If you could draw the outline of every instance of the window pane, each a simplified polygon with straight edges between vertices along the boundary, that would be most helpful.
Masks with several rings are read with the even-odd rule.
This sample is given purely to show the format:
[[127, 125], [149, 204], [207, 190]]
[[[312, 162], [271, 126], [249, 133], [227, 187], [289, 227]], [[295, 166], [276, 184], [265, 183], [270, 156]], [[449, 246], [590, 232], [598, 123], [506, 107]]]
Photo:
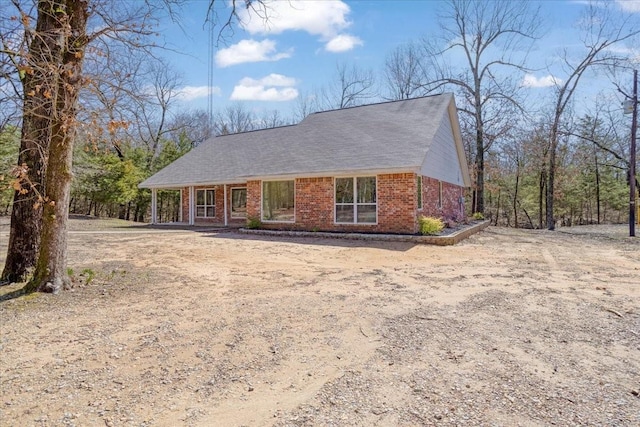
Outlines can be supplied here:
[[204, 207], [201, 206], [196, 208], [196, 216], [199, 217], [204, 217], [205, 211]]
[[354, 199], [353, 190], [353, 178], [336, 178], [335, 182], [336, 190], [336, 194], [335, 203], [353, 203]]
[[422, 209], [422, 178], [423, 177], [419, 176], [417, 178], [417, 205], [418, 209]]
[[205, 203], [204, 196], [205, 198], [205, 191], [203, 190], [196, 190], [196, 205], [204, 205]]
[[206, 190], [207, 192], [207, 197], [206, 204], [209, 205], [215, 205], [215, 190]]
[[376, 223], [376, 205], [358, 205], [357, 208], [358, 213], [357, 216], [357, 223]]
[[357, 195], [358, 203], [376, 203], [376, 177], [358, 177], [357, 180]]
[[243, 188], [241, 189], [232, 189], [232, 207], [231, 209], [232, 213], [232, 217], [246, 217], [246, 200], [247, 190]]
[[206, 209], [206, 216], [209, 217], [215, 217], [215, 207], [209, 206], [207, 206]]
[[336, 205], [336, 223], [354, 223], [354, 205]]
[[271, 182], [263, 182], [263, 197], [262, 216], [263, 220], [280, 221], [294, 221], [295, 206], [294, 205], [295, 200], [294, 193], [295, 184], [294, 181], [273, 181]]

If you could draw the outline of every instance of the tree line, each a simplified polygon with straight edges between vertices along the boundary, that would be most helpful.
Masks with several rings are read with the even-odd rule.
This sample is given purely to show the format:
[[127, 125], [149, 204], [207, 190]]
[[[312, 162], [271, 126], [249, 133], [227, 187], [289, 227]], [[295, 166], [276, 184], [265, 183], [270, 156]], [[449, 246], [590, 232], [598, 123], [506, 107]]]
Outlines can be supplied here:
[[[617, 87], [626, 87], [634, 62], [632, 46], [637, 46], [640, 29], [637, 14], [622, 14], [613, 3], [588, 3], [578, 24], [581, 46], [558, 50], [557, 59], [563, 71], [553, 82], [553, 95], [535, 106], [528, 101], [524, 76], [532, 71], [530, 55], [544, 30], [542, 15], [535, 2], [498, 0], [490, 2], [451, 0], [444, 3], [439, 16], [439, 26], [421, 39], [404, 43], [386, 54], [383, 66], [378, 72], [347, 63], [337, 63], [334, 75], [324, 86], [299, 96], [291, 118], [272, 110], [260, 117], [239, 103], [214, 113], [179, 110], [181, 74], [159, 56], [153, 30], [161, 17], [178, 19], [181, 1], [126, 2], [116, 11], [107, 0], [12, 0], [13, 12], [2, 17], [0, 72], [8, 84], [1, 84], [0, 141], [0, 214], [12, 214], [10, 248], [2, 280], [23, 279], [38, 257], [49, 260], [36, 269], [34, 287], [62, 287], [64, 255], [41, 254], [43, 247], [66, 247], [64, 218], [73, 213], [146, 221], [149, 217], [150, 194], [136, 185], [211, 136], [296, 123], [312, 112], [360, 105], [383, 100], [398, 100], [450, 91], [456, 93], [466, 153], [475, 181], [470, 196], [470, 213], [481, 212], [501, 226], [554, 229], [558, 225], [625, 221], [628, 207], [629, 121], [620, 113]], [[602, 101], [576, 109], [576, 95], [592, 74], [606, 75], [611, 83]], [[179, 194], [174, 191], [159, 191], [158, 214], [161, 221], [176, 221], [179, 215]], [[234, 25], [235, 0], [226, 20], [221, 28]], [[256, 0], [242, 6], [263, 5], [268, 12], [268, 2]], [[464, 61], [450, 61], [455, 54]]]

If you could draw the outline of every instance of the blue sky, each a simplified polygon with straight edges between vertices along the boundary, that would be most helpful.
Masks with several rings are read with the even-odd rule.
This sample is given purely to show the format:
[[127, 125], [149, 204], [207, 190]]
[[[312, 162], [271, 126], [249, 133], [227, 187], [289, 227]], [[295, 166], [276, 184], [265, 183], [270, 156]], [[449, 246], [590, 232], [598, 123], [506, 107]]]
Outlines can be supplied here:
[[[441, 2], [434, 0], [377, 0], [345, 1], [315, 0], [306, 2], [277, 0], [270, 5], [268, 26], [258, 17], [242, 13], [243, 22], [234, 26], [234, 32], [214, 49], [213, 89], [208, 88], [208, 71], [209, 33], [204, 21], [209, 0], [194, 0], [184, 7], [180, 25], [166, 21], [159, 30], [165, 42], [179, 53], [164, 52], [166, 57], [183, 78], [181, 98], [185, 108], [207, 108], [207, 94], [211, 89], [214, 94], [214, 110], [221, 110], [231, 103], [240, 102], [258, 115], [276, 109], [285, 117], [290, 116], [299, 97], [309, 94], [330, 82], [339, 63], [371, 70], [380, 77], [386, 55], [400, 44], [434, 34], [437, 30], [437, 13]], [[554, 79], [562, 79], [562, 71], [546, 68], [550, 58], [561, 48], [579, 44], [574, 27], [585, 1], [540, 1], [545, 26], [544, 37], [538, 41], [530, 63], [539, 70], [523, 77], [523, 85], [527, 86], [534, 96], [543, 97], [551, 92]], [[640, 0], [611, 0], [624, 15], [640, 16]], [[585, 84], [583, 96], [593, 96], [607, 83], [589, 75], [593, 81]], [[626, 46], [636, 57], [640, 58], [640, 50], [633, 46]]]

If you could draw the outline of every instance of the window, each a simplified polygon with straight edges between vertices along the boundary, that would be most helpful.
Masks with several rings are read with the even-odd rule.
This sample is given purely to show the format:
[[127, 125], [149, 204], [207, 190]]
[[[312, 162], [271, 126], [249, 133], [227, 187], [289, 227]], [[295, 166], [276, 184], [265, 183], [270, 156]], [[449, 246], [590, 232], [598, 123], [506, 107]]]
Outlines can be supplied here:
[[294, 222], [295, 218], [295, 198], [294, 191], [295, 185], [293, 180], [289, 181], [263, 181], [262, 196], [262, 220], [266, 221], [289, 222]]
[[201, 218], [210, 218], [215, 217], [215, 189], [196, 189], [196, 217]]
[[422, 176], [417, 176], [417, 209], [422, 209], [423, 207], [422, 183]]
[[231, 218], [246, 218], [247, 188], [231, 188]]
[[376, 223], [377, 219], [376, 184], [376, 177], [357, 177], [353, 178], [335, 178], [335, 219], [336, 223]]
[[444, 207], [443, 206], [443, 186], [441, 181], [439, 181], [438, 184], [438, 203], [437, 207], [440, 208]]

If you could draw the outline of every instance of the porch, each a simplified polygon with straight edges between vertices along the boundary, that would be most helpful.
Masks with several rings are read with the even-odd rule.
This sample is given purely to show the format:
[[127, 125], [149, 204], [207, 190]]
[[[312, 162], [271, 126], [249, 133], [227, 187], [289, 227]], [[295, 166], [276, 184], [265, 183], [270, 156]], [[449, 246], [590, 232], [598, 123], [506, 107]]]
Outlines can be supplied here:
[[[242, 183], [227, 184], [195, 185], [180, 188], [151, 188], [151, 224], [156, 225], [183, 225], [194, 226], [219, 227], [239, 228], [246, 225], [246, 203], [247, 197], [246, 184]], [[159, 221], [158, 210], [158, 194], [159, 190], [168, 190], [179, 191], [180, 203], [177, 221]]]

